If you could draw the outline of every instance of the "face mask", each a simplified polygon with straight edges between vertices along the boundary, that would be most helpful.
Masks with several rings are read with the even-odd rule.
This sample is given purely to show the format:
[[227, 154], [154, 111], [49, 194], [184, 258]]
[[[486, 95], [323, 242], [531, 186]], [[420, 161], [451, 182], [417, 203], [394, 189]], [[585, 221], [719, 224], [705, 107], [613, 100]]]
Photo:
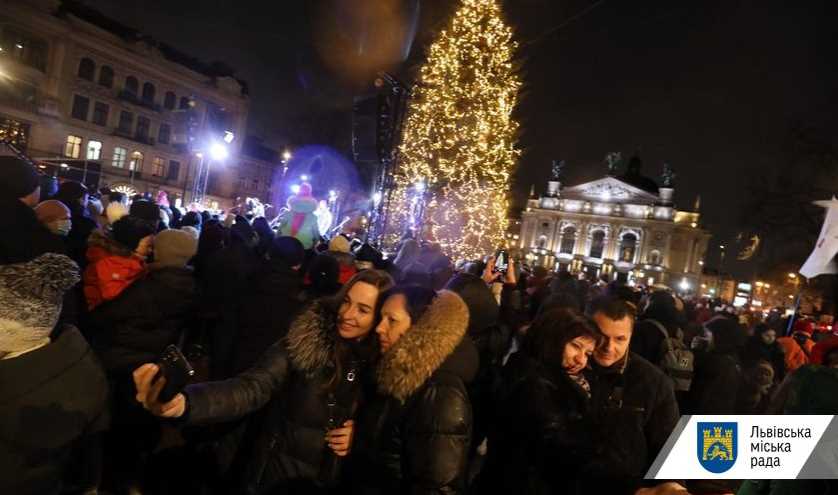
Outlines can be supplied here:
[[66, 236], [70, 233], [72, 223], [70, 219], [65, 219], [61, 220], [56, 220], [51, 222], [47, 225], [50, 231], [60, 236]]

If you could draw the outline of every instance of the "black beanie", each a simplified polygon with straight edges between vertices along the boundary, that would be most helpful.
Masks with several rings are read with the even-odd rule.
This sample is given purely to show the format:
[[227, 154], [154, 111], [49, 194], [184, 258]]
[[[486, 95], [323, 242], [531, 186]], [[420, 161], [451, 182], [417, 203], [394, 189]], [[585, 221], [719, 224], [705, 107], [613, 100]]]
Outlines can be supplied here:
[[158, 205], [146, 200], [136, 200], [130, 205], [129, 215], [135, 217], [148, 221], [153, 221], [156, 225], [160, 220], [160, 211]]
[[16, 157], [10, 156], [0, 156], [0, 199], [19, 199], [27, 196], [36, 190], [39, 185], [39, 176], [35, 168], [28, 163]]
[[112, 233], [113, 239], [132, 251], [136, 249], [142, 239], [156, 232], [156, 224], [130, 215], [121, 218], [112, 225]]

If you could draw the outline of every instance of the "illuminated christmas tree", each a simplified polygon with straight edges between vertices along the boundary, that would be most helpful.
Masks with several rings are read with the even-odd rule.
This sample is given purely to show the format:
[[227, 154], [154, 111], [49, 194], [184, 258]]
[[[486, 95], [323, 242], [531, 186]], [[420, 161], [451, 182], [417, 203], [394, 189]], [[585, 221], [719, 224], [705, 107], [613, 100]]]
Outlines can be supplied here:
[[518, 124], [511, 118], [520, 84], [513, 68], [513, 51], [516, 47], [511, 30], [503, 21], [497, 0], [462, 0], [448, 27], [431, 46], [407, 115], [390, 205], [389, 229], [391, 236], [399, 235], [409, 228], [416, 210], [424, 210], [423, 223], [446, 254], [456, 259], [479, 258], [504, 244], [510, 177], [520, 152], [514, 147]]

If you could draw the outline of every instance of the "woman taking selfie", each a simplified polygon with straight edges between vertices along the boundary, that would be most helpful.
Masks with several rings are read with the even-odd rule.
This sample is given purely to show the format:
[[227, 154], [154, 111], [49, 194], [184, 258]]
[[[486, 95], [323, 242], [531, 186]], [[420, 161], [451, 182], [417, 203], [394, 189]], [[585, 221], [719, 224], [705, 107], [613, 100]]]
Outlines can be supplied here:
[[580, 493], [573, 484], [578, 478], [578, 467], [591, 455], [589, 429], [586, 419], [590, 387], [582, 372], [587, 366], [589, 358], [603, 337], [594, 322], [567, 309], [554, 309], [541, 314], [528, 330], [522, 342], [522, 347], [508, 363], [496, 423], [489, 434], [487, 462], [481, 473], [480, 493]]
[[191, 385], [167, 403], [158, 402], [158, 396], [163, 386], [163, 380], [155, 380], [159, 368], [153, 364], [146, 364], [134, 371], [138, 400], [156, 416], [181, 419], [187, 425], [206, 425], [240, 418], [266, 406], [253, 445], [238, 453], [243, 459], [241, 473], [233, 473], [243, 478], [232, 489], [247, 493], [315, 493], [336, 484], [339, 466], [338, 457], [346, 456], [351, 442], [353, 422], [362, 389], [360, 377], [378, 353], [374, 331], [379, 294], [392, 286], [392, 279], [385, 272], [368, 270], [356, 274], [331, 301], [316, 302], [294, 321], [286, 337], [269, 348], [253, 367], [231, 379]]
[[478, 371], [478, 355], [473, 343], [465, 336], [469, 317], [467, 306], [458, 295], [449, 291], [435, 292], [424, 287], [408, 286], [391, 289], [381, 297], [380, 322], [377, 327], [382, 353], [376, 376], [377, 395], [359, 414], [358, 435], [352, 456], [353, 468], [347, 471], [352, 478], [352, 492], [365, 494], [418, 493], [465, 493], [467, 459], [472, 429], [472, 414], [466, 387]]

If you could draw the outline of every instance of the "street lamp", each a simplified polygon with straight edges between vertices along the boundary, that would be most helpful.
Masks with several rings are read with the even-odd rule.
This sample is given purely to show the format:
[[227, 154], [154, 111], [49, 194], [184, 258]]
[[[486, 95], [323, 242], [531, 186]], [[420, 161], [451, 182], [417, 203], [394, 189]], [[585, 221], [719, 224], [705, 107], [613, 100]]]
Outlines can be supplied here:
[[225, 160], [229, 155], [228, 151], [226, 146], [220, 143], [216, 142], [210, 146], [209, 150], [211, 158], [218, 161]]
[[292, 158], [292, 154], [289, 150], [285, 150], [282, 155], [282, 159], [287, 162], [289, 160]]

